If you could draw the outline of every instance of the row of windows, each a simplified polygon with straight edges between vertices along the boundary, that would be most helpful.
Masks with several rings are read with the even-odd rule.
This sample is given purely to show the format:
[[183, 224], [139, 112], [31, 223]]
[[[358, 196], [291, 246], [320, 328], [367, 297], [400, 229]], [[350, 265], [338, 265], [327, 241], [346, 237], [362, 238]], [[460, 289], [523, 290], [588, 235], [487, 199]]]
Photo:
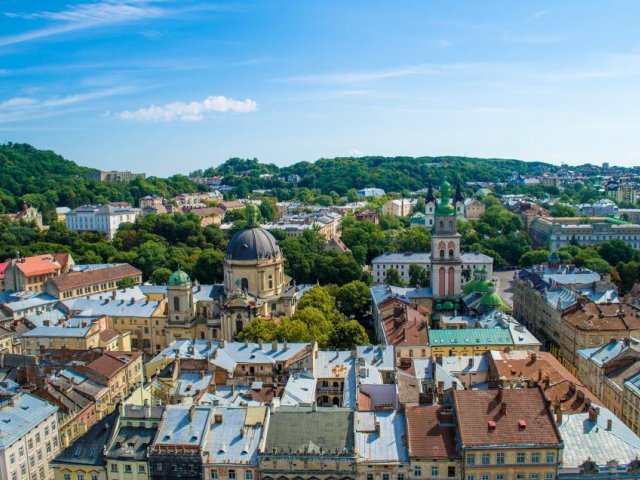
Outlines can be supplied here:
[[[392, 475], [387, 473], [383, 473], [382, 476], [382, 480], [391, 480]], [[397, 475], [396, 479], [399, 480], [405, 480], [405, 475], [401, 473]], [[374, 480], [374, 474], [367, 474], [367, 480]]]
[[[241, 480], [234, 469], [230, 469], [226, 471], [228, 480]], [[253, 470], [246, 470], [244, 473], [244, 480], [254, 480]], [[219, 478], [217, 469], [210, 469], [210, 480], [218, 480]]]
[[[87, 480], [85, 474], [86, 473], [82, 473], [78, 472], [75, 479], [76, 480]], [[63, 480], [74, 480], [72, 477], [71, 473], [64, 473], [63, 476]], [[89, 479], [90, 480], [98, 480], [99, 476], [98, 477], [98, 473], [91, 473]]]
[[[488, 465], [492, 464], [492, 457], [491, 453], [482, 453], [479, 458], [482, 465]], [[466, 453], [466, 465], [473, 466], [477, 464], [477, 454], [473, 453]], [[541, 452], [532, 452], [529, 457], [529, 463], [534, 464], [541, 463]], [[518, 452], [516, 455], [516, 464], [525, 464], [527, 461], [527, 456], [525, 452]], [[505, 463], [505, 453], [500, 452], [495, 454], [495, 464], [501, 465]], [[555, 452], [546, 452], [545, 459], [545, 463], [552, 464], [555, 462]]]
[[[43, 466], [41, 466], [38, 471], [38, 473], [33, 472], [31, 479], [32, 480], [45, 480], [45, 470]], [[18, 474], [17, 472], [13, 472], [11, 476], [11, 480], [18, 480]], [[26, 470], [20, 473], [24, 477], [26, 474]]]
[[[133, 472], [133, 466], [130, 464], [124, 464], [123, 469], [123, 473], [129, 473], [129, 474]], [[114, 473], [118, 473], [119, 472], [119, 468], [118, 464], [111, 464], [110, 468], [110, 472]], [[146, 473], [146, 469], [145, 465], [140, 464], [139, 466], [138, 464], [138, 473], [142, 474]], [[79, 478], [76, 480], [85, 480]], [[71, 480], [69, 479], [64, 479], [67, 480]]]
[[[482, 474], [477, 476], [475, 475], [467, 475], [465, 480], [507, 480], [505, 474], [497, 474], [491, 479], [491, 474]], [[529, 480], [542, 480], [541, 474], [533, 473], [529, 475]], [[517, 473], [515, 476], [515, 480], [526, 480], [526, 474], [522, 473]], [[546, 473], [543, 478], [546, 480], [554, 480], [554, 473]]]
[[[430, 477], [440, 477], [440, 466], [431, 466], [430, 471]], [[447, 477], [451, 478], [456, 476], [456, 466], [447, 466]], [[414, 477], [421, 477], [423, 472], [421, 466], [418, 465], [414, 467]], [[398, 480], [402, 480], [399, 477]]]

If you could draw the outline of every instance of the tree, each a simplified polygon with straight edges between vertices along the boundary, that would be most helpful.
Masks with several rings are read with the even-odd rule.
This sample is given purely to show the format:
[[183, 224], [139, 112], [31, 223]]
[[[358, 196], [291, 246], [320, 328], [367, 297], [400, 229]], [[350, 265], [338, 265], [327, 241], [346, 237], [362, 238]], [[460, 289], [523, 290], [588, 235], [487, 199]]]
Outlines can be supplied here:
[[617, 273], [619, 277], [620, 281], [621, 290], [624, 292], [628, 292], [633, 286], [636, 282], [640, 281], [640, 262], [633, 261], [626, 263], [620, 263], [616, 268]]
[[359, 345], [366, 345], [370, 344], [369, 338], [365, 330], [360, 323], [355, 320], [341, 322], [341, 323], [335, 326], [328, 339], [328, 348], [344, 350], [352, 349]]
[[154, 270], [151, 274], [149, 278], [149, 282], [155, 285], [167, 285], [168, 279], [172, 272], [169, 268], [161, 267]]
[[551, 209], [551, 216], [556, 217], [577, 217], [577, 212], [573, 208], [568, 205], [564, 205], [560, 203], [555, 203]]
[[551, 253], [548, 250], [540, 249], [526, 252], [521, 256], [519, 262], [519, 266], [525, 268], [546, 263]]
[[257, 342], [261, 341], [268, 342], [273, 340], [277, 329], [273, 321], [262, 318], [254, 318], [243, 327], [242, 331], [238, 334], [238, 338], [243, 341]]
[[307, 325], [299, 319], [293, 319], [286, 317], [281, 318], [274, 337], [279, 341], [300, 342], [310, 342], [312, 339], [311, 334]]
[[611, 265], [616, 265], [621, 262], [625, 263], [634, 260], [636, 253], [635, 249], [625, 241], [618, 239], [612, 239], [601, 244], [598, 248], [599, 255]]
[[430, 250], [431, 237], [427, 229], [421, 228], [411, 228], [401, 232], [398, 236], [396, 243], [397, 245], [395, 250], [402, 252], [422, 252]]
[[259, 207], [259, 209], [262, 219], [266, 222], [273, 222], [277, 217], [278, 212], [274, 203], [272, 200], [263, 199]]
[[401, 277], [397, 269], [391, 268], [386, 269], [386, 274], [385, 283], [388, 285], [401, 287], [405, 287], [407, 285]]
[[331, 295], [326, 287], [317, 286], [312, 288], [303, 294], [297, 306], [299, 310], [304, 309], [308, 307], [312, 307], [317, 309], [325, 315], [330, 316], [336, 312], [337, 308], [336, 299]]
[[332, 321], [328, 319], [320, 309], [312, 306], [308, 306], [296, 311], [292, 318], [294, 320], [298, 320], [302, 322], [307, 326], [311, 339], [317, 342], [323, 349], [327, 346], [329, 335], [333, 329], [333, 325]]
[[584, 262], [584, 266], [589, 269], [602, 275], [607, 275], [611, 273], [611, 265], [604, 260], [600, 258], [589, 258]]
[[213, 284], [221, 281], [223, 277], [223, 264], [225, 255], [222, 251], [215, 249], [210, 249], [204, 251], [198, 258], [195, 264], [194, 271], [194, 276], [199, 282], [207, 284]]
[[147, 241], [139, 247], [135, 263], [137, 267], [141, 269], [145, 277], [148, 277], [152, 271], [159, 267], [164, 265], [166, 261], [166, 255], [167, 249], [164, 245], [156, 241]]
[[115, 286], [119, 289], [124, 289], [133, 287], [137, 284], [135, 279], [131, 277], [127, 277], [117, 281]]
[[371, 295], [369, 289], [365, 283], [361, 281], [353, 281], [340, 287], [337, 292], [336, 297], [338, 309], [345, 315], [349, 317], [353, 316], [361, 320], [369, 310], [371, 303]]
[[430, 280], [430, 276], [428, 270], [424, 267], [420, 265], [416, 264], [411, 264], [409, 267], [409, 285], [417, 287], [425, 287], [429, 284]]

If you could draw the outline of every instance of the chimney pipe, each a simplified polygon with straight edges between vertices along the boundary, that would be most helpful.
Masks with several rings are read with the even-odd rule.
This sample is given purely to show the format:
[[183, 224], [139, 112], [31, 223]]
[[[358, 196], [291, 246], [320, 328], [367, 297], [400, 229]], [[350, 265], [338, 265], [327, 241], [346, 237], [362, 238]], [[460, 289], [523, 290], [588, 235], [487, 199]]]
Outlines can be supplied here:
[[607, 420], [607, 424], [606, 429], [607, 431], [611, 431], [612, 429], [612, 419], [610, 418], [608, 419]]

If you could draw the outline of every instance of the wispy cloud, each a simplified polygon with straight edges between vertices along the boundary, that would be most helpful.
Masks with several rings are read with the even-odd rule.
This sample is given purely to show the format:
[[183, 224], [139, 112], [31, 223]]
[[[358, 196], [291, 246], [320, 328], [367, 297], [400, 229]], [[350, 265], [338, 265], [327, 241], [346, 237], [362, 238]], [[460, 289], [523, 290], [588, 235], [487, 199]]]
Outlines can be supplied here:
[[353, 84], [371, 82], [379, 80], [398, 78], [420, 75], [437, 74], [442, 74], [456, 71], [469, 70], [478, 66], [480, 64], [463, 63], [453, 64], [422, 64], [386, 69], [367, 71], [339, 72], [320, 74], [314, 74], [285, 77], [278, 80], [283, 82], [300, 83]]
[[242, 113], [253, 112], [257, 110], [257, 104], [253, 99], [238, 100], [229, 98], [222, 96], [210, 96], [200, 102], [195, 101], [189, 102], [176, 102], [168, 103], [162, 106], [151, 105], [134, 111], [123, 111], [118, 114], [119, 118], [125, 120], [148, 121], [202, 121], [205, 117], [205, 113], [216, 112], [231, 112]]
[[546, 15], [547, 13], [547, 11], [545, 10], [542, 10], [535, 12], [532, 16], [533, 19], [537, 19], [542, 17]]
[[436, 46], [439, 48], [443, 49], [448, 48], [451, 44], [451, 42], [445, 39], [440, 39], [436, 41]]
[[13, 121], [20, 121], [47, 117], [62, 114], [66, 108], [86, 103], [95, 100], [124, 94], [133, 91], [133, 87], [124, 86], [118, 87], [72, 94], [61, 96], [55, 96], [41, 99], [30, 96], [24, 97], [14, 97], [0, 102], [0, 123], [5, 123]]
[[29, 13], [5, 13], [5, 16], [13, 18], [47, 20], [51, 25], [38, 29], [30, 30], [26, 32], [0, 37], [0, 46], [13, 45], [76, 31], [133, 21], [159, 17], [168, 14], [169, 10], [154, 5], [152, 1], [121, 0], [107, 0], [102, 2], [71, 5], [64, 10], [56, 11], [45, 11]]
[[556, 44], [560, 43], [566, 39], [562, 35], [539, 34], [510, 34], [503, 36], [503, 41], [510, 43], [515, 43], [537, 45], [547, 45]]

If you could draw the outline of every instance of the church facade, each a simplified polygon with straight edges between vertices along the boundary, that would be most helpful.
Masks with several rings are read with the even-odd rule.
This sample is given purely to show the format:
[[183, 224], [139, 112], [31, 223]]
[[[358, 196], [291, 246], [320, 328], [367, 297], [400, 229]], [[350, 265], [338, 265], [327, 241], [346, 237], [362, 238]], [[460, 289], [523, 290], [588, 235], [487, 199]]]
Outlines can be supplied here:
[[462, 293], [461, 281], [462, 269], [462, 260], [460, 250], [460, 242], [461, 236], [457, 231], [457, 217], [455, 207], [449, 203], [450, 184], [444, 180], [441, 186], [441, 198], [434, 215], [434, 223], [432, 231], [431, 248], [431, 287], [434, 298], [449, 296], [456, 296]]
[[235, 233], [228, 244], [223, 266], [224, 278], [222, 285], [195, 285], [186, 273], [178, 270], [170, 276], [167, 288], [167, 327], [169, 339], [186, 338], [217, 340], [233, 340], [249, 321], [256, 317], [269, 317], [290, 316], [295, 313], [299, 292], [298, 288], [284, 272], [284, 257], [274, 236], [257, 224], [257, 208], [250, 204], [247, 208], [247, 224], [245, 228]]

